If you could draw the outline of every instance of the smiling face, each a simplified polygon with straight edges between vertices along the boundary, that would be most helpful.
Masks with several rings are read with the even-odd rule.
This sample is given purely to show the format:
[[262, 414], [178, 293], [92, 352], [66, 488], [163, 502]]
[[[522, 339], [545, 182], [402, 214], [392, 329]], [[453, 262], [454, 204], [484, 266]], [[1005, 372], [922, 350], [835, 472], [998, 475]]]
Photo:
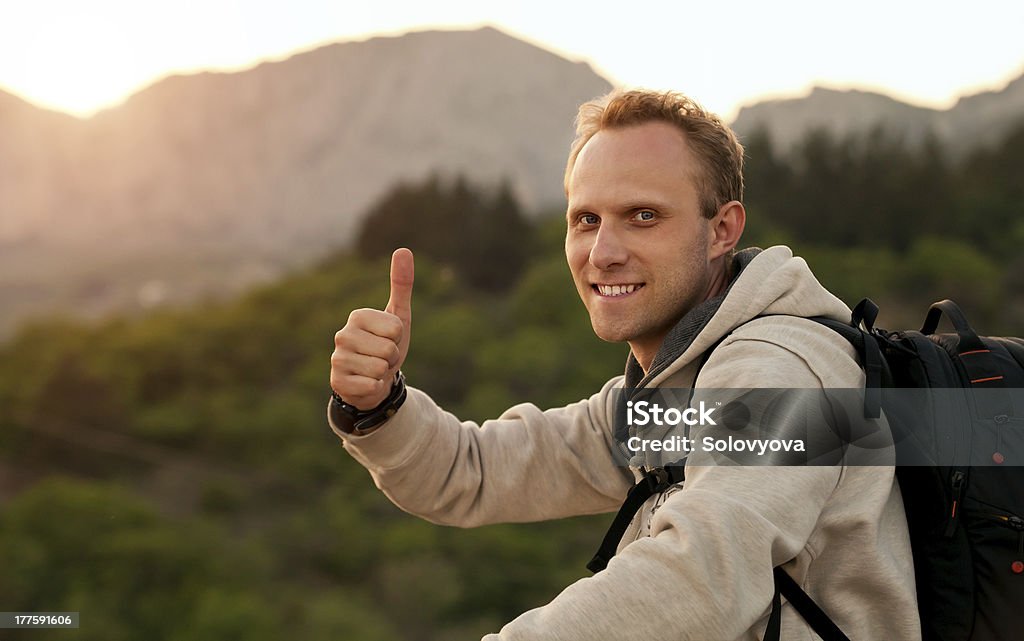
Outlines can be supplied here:
[[588, 310], [595, 333], [606, 341], [626, 341], [646, 372], [668, 331], [694, 306], [717, 293], [724, 284], [724, 272], [709, 251], [714, 237], [714, 221], [701, 216], [695, 177], [701, 170], [687, 146], [683, 133], [670, 123], [650, 122], [640, 125], [600, 130], [582, 147], [566, 183], [568, 197], [566, 255], [578, 292]]

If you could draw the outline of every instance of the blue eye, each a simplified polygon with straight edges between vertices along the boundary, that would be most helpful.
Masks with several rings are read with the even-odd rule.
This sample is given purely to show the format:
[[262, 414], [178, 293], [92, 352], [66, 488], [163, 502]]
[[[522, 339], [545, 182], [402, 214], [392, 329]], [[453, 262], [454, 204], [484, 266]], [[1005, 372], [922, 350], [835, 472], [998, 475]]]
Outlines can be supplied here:
[[579, 219], [580, 223], [587, 225], [595, 225], [599, 223], [599, 219], [596, 215], [592, 214], [583, 214]]
[[656, 218], [656, 214], [649, 210], [643, 210], [635, 214], [634, 218], [640, 221], [647, 222], [652, 221]]

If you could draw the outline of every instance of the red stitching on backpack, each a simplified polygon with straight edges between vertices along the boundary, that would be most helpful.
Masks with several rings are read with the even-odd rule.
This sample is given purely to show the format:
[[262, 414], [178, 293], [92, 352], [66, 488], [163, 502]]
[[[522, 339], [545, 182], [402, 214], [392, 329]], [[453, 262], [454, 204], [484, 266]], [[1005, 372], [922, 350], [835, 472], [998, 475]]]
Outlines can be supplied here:
[[971, 384], [991, 381], [1000, 380], [1004, 378], [1001, 374], [1000, 376], [991, 377], [975, 379], [970, 381]]
[[978, 349], [980, 350], [975, 350], [964, 352], [959, 354], [959, 356], [963, 356], [972, 354], [985, 353], [990, 353], [990, 349]]

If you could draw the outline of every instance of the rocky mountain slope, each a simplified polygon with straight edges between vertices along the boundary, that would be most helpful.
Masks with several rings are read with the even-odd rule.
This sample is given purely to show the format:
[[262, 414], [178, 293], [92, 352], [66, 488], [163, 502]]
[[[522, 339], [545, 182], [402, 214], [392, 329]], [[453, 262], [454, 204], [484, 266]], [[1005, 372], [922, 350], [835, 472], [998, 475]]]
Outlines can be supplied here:
[[395, 182], [460, 172], [483, 184], [508, 180], [521, 201], [532, 210], [562, 203], [561, 177], [577, 104], [607, 91], [611, 85], [584, 63], [574, 63], [488, 27], [474, 31], [428, 32], [331, 45], [237, 73], [209, 73], [169, 77], [136, 94], [120, 106], [82, 120], [38, 109], [10, 95], [0, 94], [0, 272], [1, 327], [13, 316], [53, 306], [96, 312], [141, 302], [158, 302], [230, 291], [303, 263], [351, 239], [359, 216]]

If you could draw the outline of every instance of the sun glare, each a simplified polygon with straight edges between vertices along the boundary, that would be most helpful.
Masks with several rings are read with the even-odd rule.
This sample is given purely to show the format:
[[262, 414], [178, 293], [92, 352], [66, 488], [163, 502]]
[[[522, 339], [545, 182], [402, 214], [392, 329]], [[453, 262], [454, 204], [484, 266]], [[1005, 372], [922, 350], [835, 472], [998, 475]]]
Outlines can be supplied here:
[[36, 34], [21, 34], [24, 39], [19, 55], [19, 62], [5, 80], [17, 87], [19, 94], [39, 105], [83, 115], [123, 99], [126, 88], [145, 79], [145, 60], [139, 60], [140, 49], [132, 46], [132, 37], [110, 19], [76, 16], [72, 19], [57, 15], [47, 22], [44, 35], [42, 28]]
[[253, 56], [240, 47], [246, 36], [233, 15], [237, 7], [215, 5], [204, 11], [195, 7], [179, 10], [170, 5], [138, 4], [124, 0], [106, 0], [99, 6], [43, 0], [41, 5], [28, 4], [21, 11], [17, 28], [0, 20], [0, 89], [10, 90], [38, 105], [84, 116], [120, 102], [144, 86], [169, 73], [190, 72], [205, 68], [221, 68], [251, 64]]

